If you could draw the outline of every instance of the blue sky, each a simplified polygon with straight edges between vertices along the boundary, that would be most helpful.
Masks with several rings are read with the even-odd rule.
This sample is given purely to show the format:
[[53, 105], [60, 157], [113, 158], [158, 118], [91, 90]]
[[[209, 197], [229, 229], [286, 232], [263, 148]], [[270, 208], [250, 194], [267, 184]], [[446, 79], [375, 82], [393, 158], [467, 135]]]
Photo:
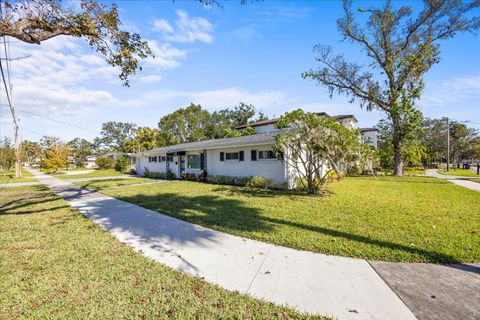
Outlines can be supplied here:
[[[195, 2], [181, 1], [117, 1], [125, 29], [139, 33], [149, 41], [156, 54], [156, 59], [143, 62], [143, 70], [131, 79], [131, 87], [124, 88], [116, 76], [117, 70], [106, 65], [98, 55], [90, 49], [83, 39], [55, 38], [39, 46], [15, 42], [11, 44], [12, 57], [31, 55], [27, 58], [12, 62], [14, 93], [18, 108], [23, 139], [38, 140], [43, 134], [59, 136], [65, 140], [80, 137], [91, 139], [97, 135], [102, 123], [110, 120], [133, 122], [141, 126], [155, 127], [162, 116], [191, 103], [198, 103], [212, 111], [236, 105], [240, 102], [251, 103], [271, 117], [299, 107], [311, 111], [324, 111], [330, 114], [355, 114], [361, 127], [373, 126], [384, 115], [379, 111], [366, 112], [343, 96], [330, 98], [325, 90], [312, 82], [301, 78], [301, 72], [317, 67], [312, 49], [315, 44], [327, 44], [354, 61], [365, 62], [365, 56], [357, 46], [342, 42], [336, 26], [336, 19], [342, 15], [340, 1], [263, 1], [240, 5], [238, 1], [224, 2], [223, 8], [205, 8]], [[431, 69], [425, 78], [426, 88], [419, 105], [427, 117], [444, 117], [480, 123], [480, 38], [467, 34], [462, 34], [442, 44], [442, 62]], [[7, 108], [1, 108], [1, 136], [10, 134], [11, 123]], [[354, 6], [368, 7], [375, 2], [362, 1]], [[417, 6], [420, 2], [404, 2]], [[0, 103], [5, 103], [3, 91]], [[84, 129], [68, 126], [65, 122]], [[74, 7], [78, 4], [73, 1], [69, 4]], [[470, 124], [479, 129], [479, 124]]]

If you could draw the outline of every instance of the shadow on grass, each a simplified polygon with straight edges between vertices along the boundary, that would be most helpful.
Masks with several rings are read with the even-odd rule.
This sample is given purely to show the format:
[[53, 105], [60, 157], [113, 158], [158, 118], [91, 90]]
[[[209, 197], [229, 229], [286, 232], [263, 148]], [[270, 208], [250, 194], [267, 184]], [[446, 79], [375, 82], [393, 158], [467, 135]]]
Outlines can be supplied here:
[[[215, 195], [201, 196], [180, 196], [174, 193], [161, 193], [153, 195], [120, 196], [119, 199], [162, 213], [196, 224], [226, 232], [247, 231], [266, 233], [276, 232], [276, 226], [286, 225], [299, 230], [304, 230], [329, 236], [333, 238], [341, 238], [349, 240], [355, 243], [359, 243], [391, 250], [404, 252], [422, 257], [426, 261], [448, 263], [455, 263], [459, 261], [455, 257], [438, 252], [420, 248], [416, 248], [384, 240], [374, 239], [361, 235], [349, 233], [333, 229], [264, 216], [259, 209], [248, 207], [243, 201], [235, 199], [226, 199]], [[258, 191], [246, 189], [240, 192], [249, 193]], [[234, 192], [239, 192], [241, 188], [233, 188]], [[264, 191], [268, 194], [272, 191]]]
[[473, 273], [478, 274], [480, 275], [480, 265], [466, 264], [448, 264], [449, 267], [456, 269]]
[[91, 190], [99, 190], [110, 187], [108, 186], [91, 186], [99, 183], [103, 183], [118, 182], [123, 181], [127, 179], [132, 179], [129, 177], [125, 177], [127, 178], [117, 178], [107, 179], [95, 180], [87, 181], [87, 183], [83, 184], [81, 184], [81, 187], [84, 188]]
[[297, 191], [289, 190], [273, 190], [269, 189], [253, 188], [237, 186], [230, 186], [218, 185], [212, 190], [215, 192], [222, 192], [229, 195], [234, 196], [240, 195], [242, 196], [251, 197], [272, 198], [279, 197], [283, 197], [288, 196], [291, 200], [302, 196], [308, 196], [306, 193]]
[[391, 182], [400, 183], [423, 184], [445, 184], [449, 185], [449, 182], [435, 177], [421, 176], [422, 177], [412, 176], [404, 176], [400, 177], [386, 176], [348, 176], [347, 179], [364, 180], [384, 181]]

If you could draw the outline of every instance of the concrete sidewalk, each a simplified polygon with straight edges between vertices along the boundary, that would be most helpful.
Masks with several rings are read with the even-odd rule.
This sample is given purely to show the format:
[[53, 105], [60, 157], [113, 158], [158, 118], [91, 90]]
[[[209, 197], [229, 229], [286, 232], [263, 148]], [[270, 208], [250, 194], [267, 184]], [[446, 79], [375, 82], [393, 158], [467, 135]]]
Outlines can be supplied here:
[[434, 177], [447, 180], [453, 183], [466, 188], [476, 191], [480, 191], [480, 183], [475, 182], [467, 180], [464, 179], [470, 177], [461, 176], [457, 176], [445, 175], [438, 173], [436, 169], [427, 169], [425, 175], [426, 176]]
[[185, 222], [171, 217], [76, 186], [67, 181], [32, 171], [42, 183], [48, 186], [72, 205], [76, 209], [122, 241], [148, 257], [168, 266], [206, 280], [229, 290], [235, 290], [279, 304], [295, 307], [305, 312], [331, 316], [341, 319], [387, 319], [391, 320], [415, 319], [413, 314], [365, 260], [331, 256], [286, 248], [230, 235]]
[[[72, 178], [64, 179], [64, 180], [72, 183], [76, 182], [91, 181], [103, 180], [118, 179], [148, 179], [146, 178], [131, 176], [120, 175], [118, 176], [104, 176], [100, 177], [80, 178]], [[27, 182], [28, 181], [22, 182], [16, 182], [10, 183], [0, 184], [1, 187], [12, 187], [31, 186], [38, 185], [42, 184], [42, 183], [36, 180], [35, 181]], [[43, 178], [44, 179], [45, 179], [52, 176], [41, 173], [38, 174], [42, 174]], [[32, 171], [28, 170], [32, 173], [36, 171]], [[151, 180], [154, 181], [156, 180]]]
[[0, 184], [0, 188], [18, 187], [25, 186], [30, 186], [39, 185], [42, 183], [38, 181], [30, 181], [28, 182], [20, 182], [8, 183]]

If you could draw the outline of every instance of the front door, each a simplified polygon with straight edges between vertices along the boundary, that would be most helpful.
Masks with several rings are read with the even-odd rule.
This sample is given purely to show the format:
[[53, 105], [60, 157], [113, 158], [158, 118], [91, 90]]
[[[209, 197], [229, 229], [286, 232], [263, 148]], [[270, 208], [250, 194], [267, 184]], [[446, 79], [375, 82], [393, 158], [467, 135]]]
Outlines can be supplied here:
[[182, 178], [183, 176], [184, 171], [185, 173], [185, 156], [181, 155], [179, 157], [179, 178]]

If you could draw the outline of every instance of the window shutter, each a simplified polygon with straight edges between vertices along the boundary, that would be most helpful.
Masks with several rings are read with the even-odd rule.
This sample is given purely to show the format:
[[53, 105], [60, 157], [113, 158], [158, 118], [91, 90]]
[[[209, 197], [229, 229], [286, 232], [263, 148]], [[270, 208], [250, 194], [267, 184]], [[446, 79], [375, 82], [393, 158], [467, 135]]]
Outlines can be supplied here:
[[251, 161], [256, 161], [257, 159], [257, 150], [251, 150]]
[[201, 153], [200, 156], [200, 168], [201, 170], [205, 170], [204, 165], [204, 153]]
[[224, 161], [224, 152], [220, 152], [220, 161]]
[[244, 161], [244, 151], [239, 151], [239, 161]]

